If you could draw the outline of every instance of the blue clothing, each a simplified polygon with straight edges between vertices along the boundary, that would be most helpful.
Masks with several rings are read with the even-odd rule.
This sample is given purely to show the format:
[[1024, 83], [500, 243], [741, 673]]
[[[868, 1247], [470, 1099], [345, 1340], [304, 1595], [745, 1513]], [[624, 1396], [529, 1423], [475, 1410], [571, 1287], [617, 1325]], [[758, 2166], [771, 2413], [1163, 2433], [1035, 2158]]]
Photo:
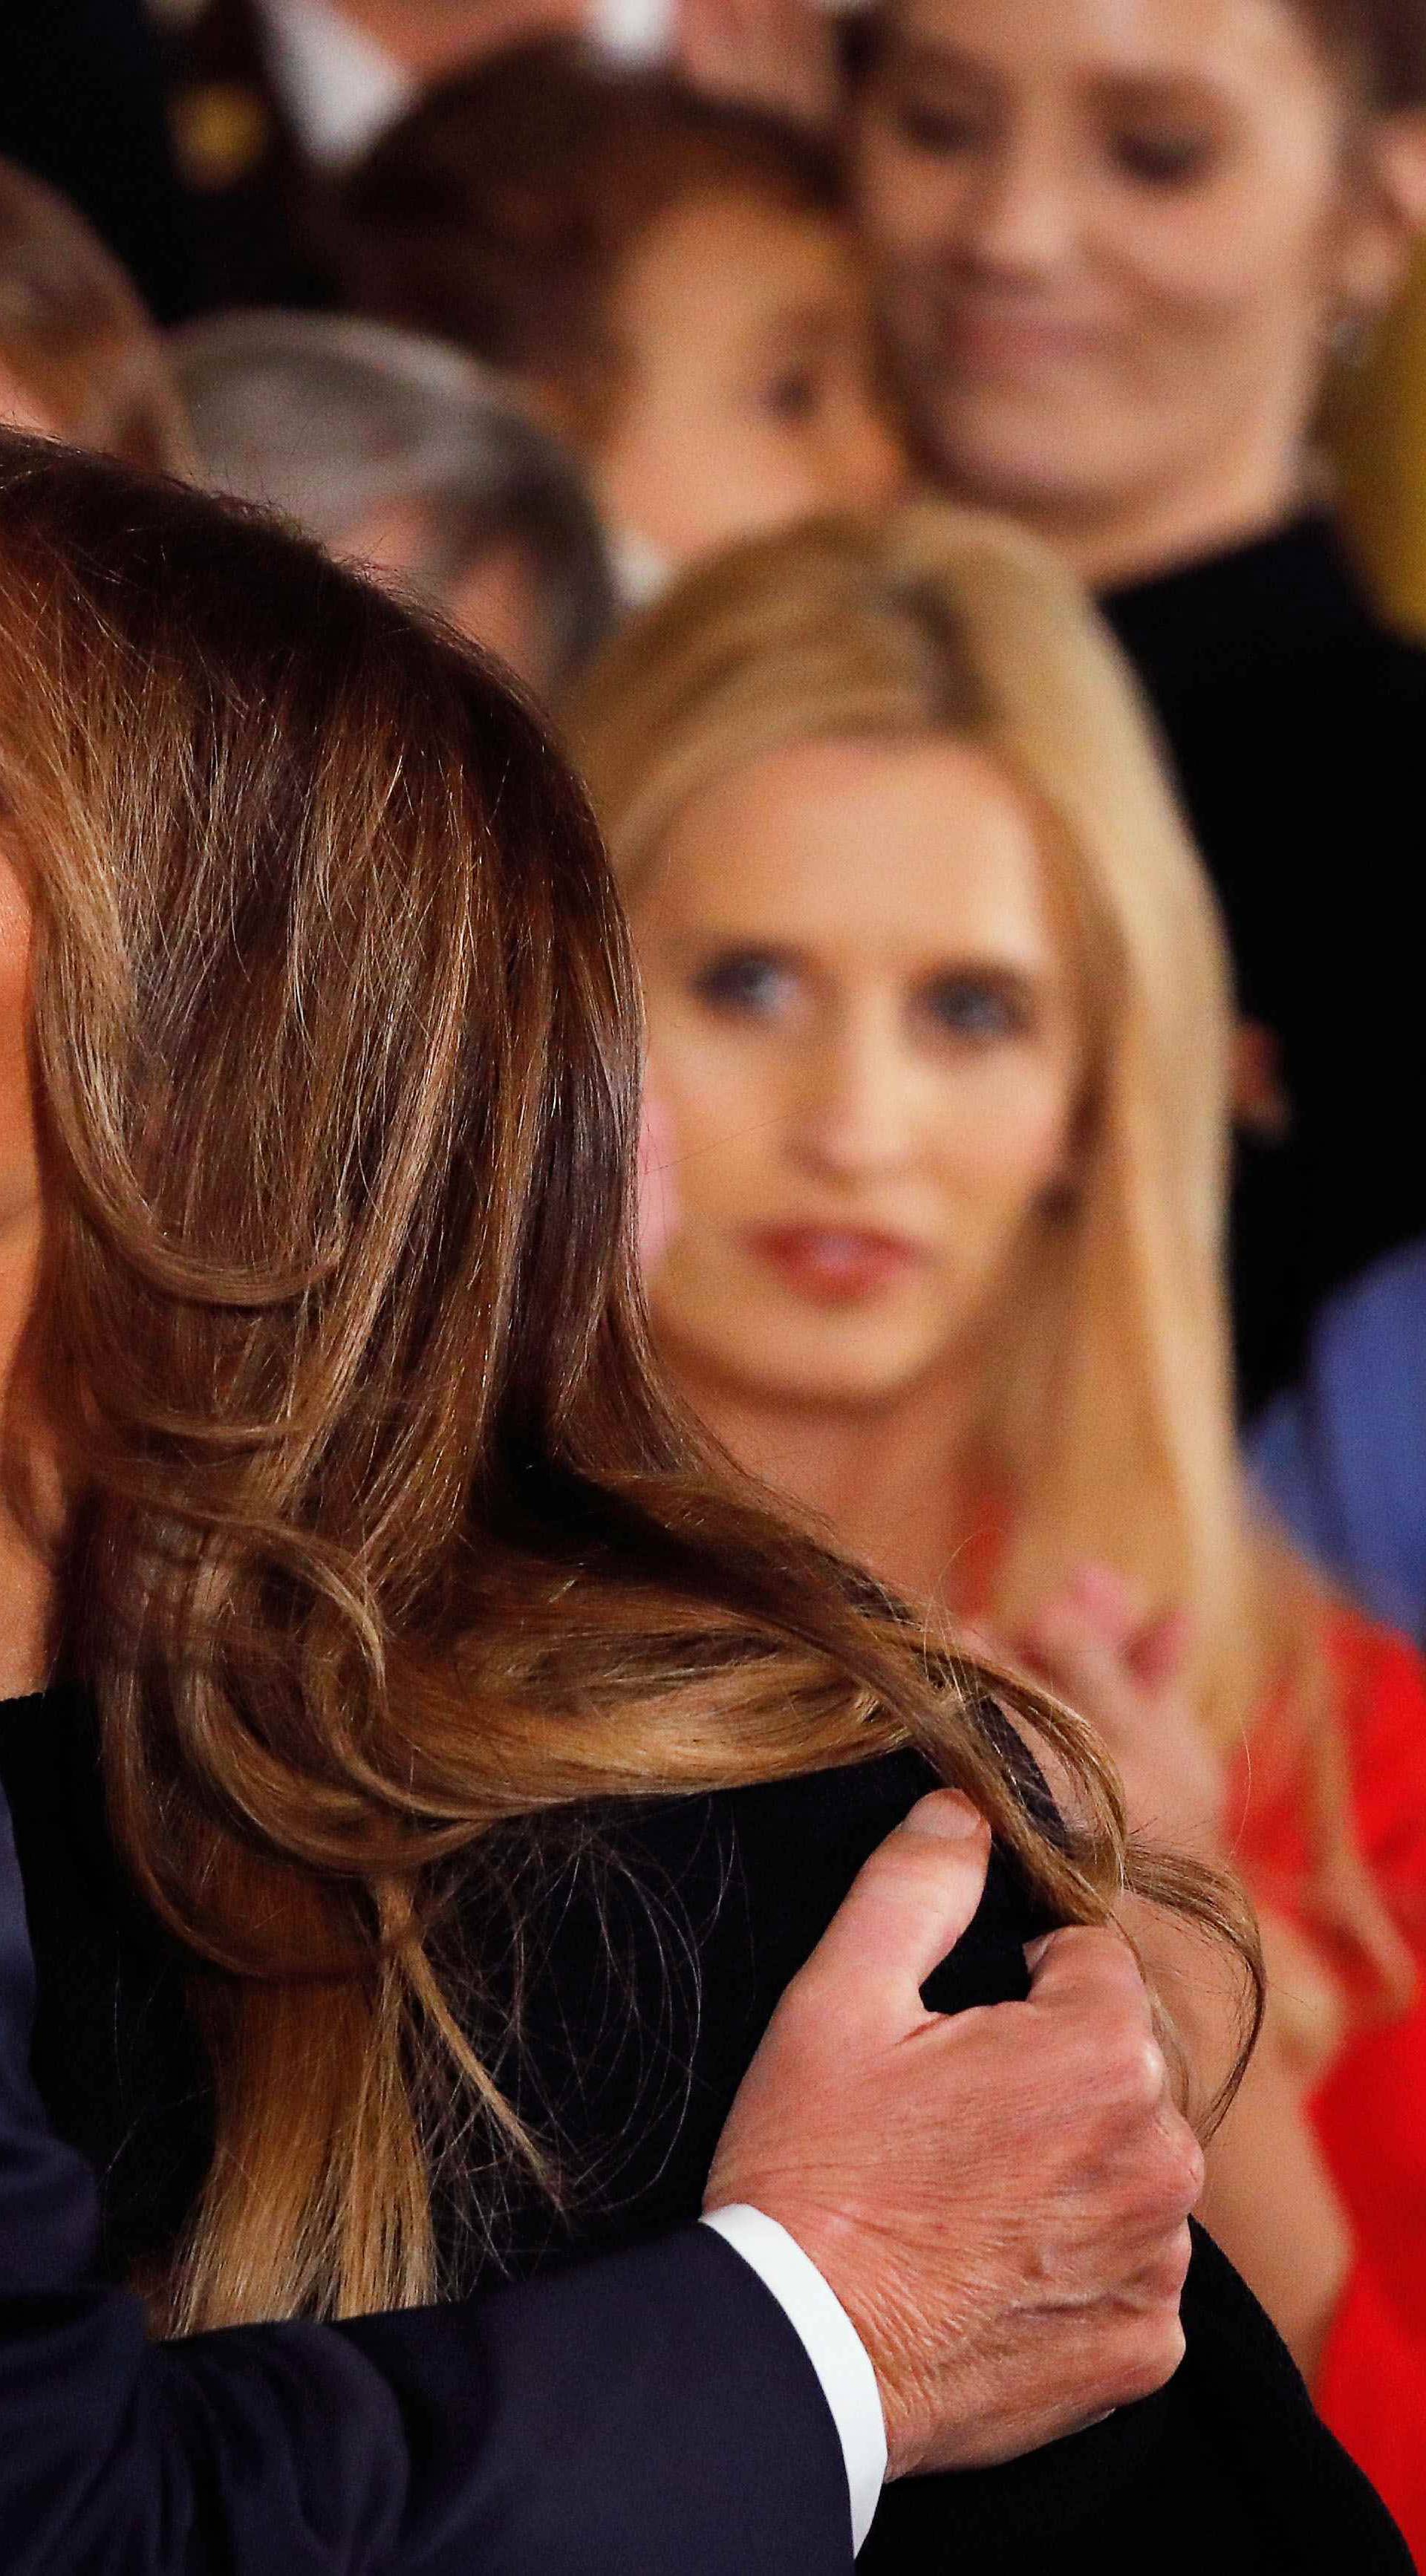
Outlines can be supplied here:
[[1270, 1405], [1250, 1437], [1250, 1455], [1259, 1484], [1298, 1540], [1374, 1614], [1426, 1642], [1426, 1244], [1425, 1239], [1391, 1255], [1326, 1303], [1314, 1324], [1303, 1385]]

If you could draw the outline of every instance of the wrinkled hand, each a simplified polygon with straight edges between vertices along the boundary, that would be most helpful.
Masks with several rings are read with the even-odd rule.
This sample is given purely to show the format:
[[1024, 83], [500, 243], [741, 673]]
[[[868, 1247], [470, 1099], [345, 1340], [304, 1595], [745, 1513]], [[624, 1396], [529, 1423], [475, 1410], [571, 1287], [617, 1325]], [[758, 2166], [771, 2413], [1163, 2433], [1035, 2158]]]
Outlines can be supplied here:
[[825, 2274], [867, 2345], [884, 2399], [891, 2474], [993, 2463], [1031, 2450], [1163, 2385], [1183, 2354], [1178, 2305], [1189, 2252], [1186, 2218], [1202, 2187], [1202, 2155], [1174, 2106], [1145, 1991], [1127, 1945], [1113, 1932], [1071, 1928], [1033, 1946], [1030, 1998], [944, 2017], [925, 2011], [918, 1990], [973, 1919], [985, 1880], [988, 1831], [965, 1799], [944, 1791], [924, 1801], [867, 1863], [821, 1944], [783, 1997], [731, 2112], [709, 2180], [707, 2208], [747, 2201], [783, 2223]]
[[1125, 1583], [1108, 1568], [1088, 1564], [1038, 1612], [1016, 1644], [1016, 1655], [1094, 1726], [1113, 1758], [1122, 1780], [1130, 1826], [1146, 1837], [1221, 1864], [1225, 1852], [1227, 1775], [1223, 1759], [1200, 1723], [1183, 1683], [1189, 1628], [1177, 1611], [1145, 1621]]

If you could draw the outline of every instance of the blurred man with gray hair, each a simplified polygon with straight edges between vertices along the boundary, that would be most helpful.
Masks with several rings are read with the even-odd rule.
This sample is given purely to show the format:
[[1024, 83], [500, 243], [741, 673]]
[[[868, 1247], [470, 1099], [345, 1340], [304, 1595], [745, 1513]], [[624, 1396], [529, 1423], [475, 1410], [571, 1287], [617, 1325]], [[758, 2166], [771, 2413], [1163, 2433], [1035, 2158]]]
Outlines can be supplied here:
[[574, 465], [490, 374], [444, 344], [364, 321], [308, 314], [257, 312], [221, 315], [186, 326], [172, 337], [173, 355], [204, 475], [218, 489], [281, 511], [336, 554], [427, 603], [500, 658], [539, 696], [556, 696], [600, 641], [613, 614], [613, 590], [597, 519]]

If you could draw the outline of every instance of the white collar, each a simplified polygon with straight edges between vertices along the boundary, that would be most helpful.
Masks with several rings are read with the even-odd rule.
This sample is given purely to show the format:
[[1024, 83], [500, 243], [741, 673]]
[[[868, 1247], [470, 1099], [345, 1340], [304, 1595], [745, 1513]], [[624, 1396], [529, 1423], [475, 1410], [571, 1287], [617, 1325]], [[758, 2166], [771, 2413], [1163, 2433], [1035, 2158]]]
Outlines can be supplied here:
[[317, 164], [335, 167], [354, 159], [410, 104], [418, 88], [413, 76], [328, 0], [257, 0], [271, 46], [273, 73], [308, 153]]

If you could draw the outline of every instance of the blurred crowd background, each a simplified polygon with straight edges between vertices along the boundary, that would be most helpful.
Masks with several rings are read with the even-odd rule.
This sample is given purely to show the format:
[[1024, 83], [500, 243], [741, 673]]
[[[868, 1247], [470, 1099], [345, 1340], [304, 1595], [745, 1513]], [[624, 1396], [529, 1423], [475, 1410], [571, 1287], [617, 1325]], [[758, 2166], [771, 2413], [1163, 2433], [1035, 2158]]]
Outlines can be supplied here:
[[1312, 2375], [1325, 2411], [1426, 2545], [1426, 1766], [1426, 1012], [1419, 931], [1426, 663], [1426, 4], [1396, 0], [148, 0], [6, 0], [0, 40], [0, 417], [273, 507], [495, 652], [575, 749], [611, 847], [645, 974], [662, 1224], [649, 1286], [655, 1331], [686, 1394], [731, 1450], [907, 1597], [975, 1624], [1054, 1681], [1103, 1729], [1144, 1827], [1231, 1851], [1259, 1896], [1274, 1976], [1272, 2034], [1220, 2150], [1215, 2222]]

